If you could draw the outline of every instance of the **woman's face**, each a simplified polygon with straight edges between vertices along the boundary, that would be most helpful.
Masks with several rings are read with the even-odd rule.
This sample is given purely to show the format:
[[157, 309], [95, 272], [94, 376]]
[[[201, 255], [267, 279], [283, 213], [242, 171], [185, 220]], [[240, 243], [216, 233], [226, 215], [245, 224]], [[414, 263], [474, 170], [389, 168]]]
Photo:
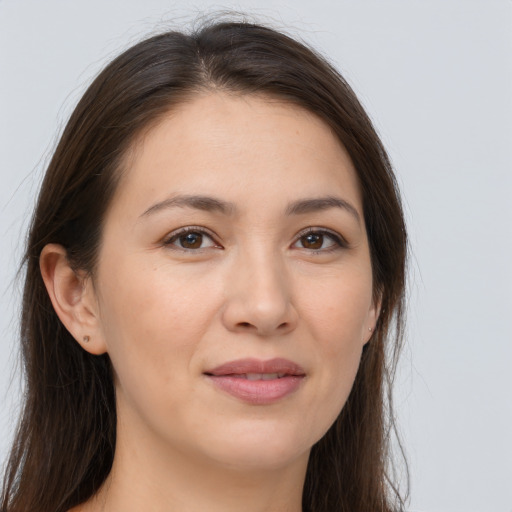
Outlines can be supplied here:
[[178, 454], [229, 467], [278, 468], [307, 458], [311, 446], [323, 436], [343, 407], [353, 383], [363, 347], [377, 318], [372, 298], [372, 272], [357, 177], [347, 153], [323, 122], [300, 108], [259, 97], [212, 93], [183, 104], [152, 129], [135, 149], [106, 217], [94, 287], [98, 321], [95, 344], [99, 338], [114, 364], [120, 437], [157, 448], [158, 453]]

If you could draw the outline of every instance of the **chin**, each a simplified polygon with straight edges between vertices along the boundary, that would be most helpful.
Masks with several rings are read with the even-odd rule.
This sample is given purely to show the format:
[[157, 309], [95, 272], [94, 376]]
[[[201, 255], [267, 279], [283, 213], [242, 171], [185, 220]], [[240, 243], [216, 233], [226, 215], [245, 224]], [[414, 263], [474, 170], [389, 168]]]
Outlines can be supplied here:
[[239, 470], [280, 470], [302, 458], [307, 460], [313, 441], [307, 443], [299, 429], [295, 432], [290, 432], [290, 430], [277, 425], [272, 428], [251, 428], [239, 433], [231, 432], [223, 439], [218, 438], [213, 442], [209, 443], [209, 454], [212, 459], [227, 468]]
[[287, 452], [283, 451], [278, 453], [267, 450], [251, 450], [238, 448], [238, 449], [227, 454], [222, 454], [221, 458], [215, 461], [227, 469], [239, 472], [243, 471], [256, 472], [281, 471], [301, 459], [307, 460], [309, 455], [310, 449], [305, 451], [291, 450]]

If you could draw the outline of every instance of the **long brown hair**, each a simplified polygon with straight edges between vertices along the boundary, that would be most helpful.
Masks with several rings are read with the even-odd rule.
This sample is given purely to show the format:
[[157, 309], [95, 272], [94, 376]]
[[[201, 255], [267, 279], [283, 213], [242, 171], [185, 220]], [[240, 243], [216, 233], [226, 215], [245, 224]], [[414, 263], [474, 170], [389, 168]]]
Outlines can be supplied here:
[[93, 274], [101, 238], [103, 219], [123, 170], [123, 158], [143, 131], [171, 109], [200, 91], [217, 90], [247, 94], [259, 94], [289, 102], [312, 112], [328, 124], [349, 153], [359, 177], [374, 280], [374, 295], [382, 300], [381, 314], [370, 342], [365, 347], [357, 376], [347, 403], [326, 435], [312, 448], [303, 493], [304, 512], [388, 512], [403, 508], [403, 501], [389, 473], [390, 439], [394, 425], [389, 387], [402, 340], [406, 252], [406, 233], [398, 190], [388, 157], [369, 119], [350, 87], [332, 66], [312, 50], [288, 36], [262, 25], [243, 22], [210, 21], [189, 35], [174, 30], [143, 40], [120, 55], [97, 76], [74, 110], [47, 169], [30, 228], [24, 262], [26, 272], [21, 325], [21, 345], [26, 381], [25, 404], [5, 475], [1, 505], [1, 512], [63, 512], [89, 499], [99, 489], [111, 469], [116, 441], [116, 403], [109, 355], [94, 356], [81, 349], [54, 312], [39, 271], [39, 256], [46, 243], [58, 243], [66, 248], [72, 266]]

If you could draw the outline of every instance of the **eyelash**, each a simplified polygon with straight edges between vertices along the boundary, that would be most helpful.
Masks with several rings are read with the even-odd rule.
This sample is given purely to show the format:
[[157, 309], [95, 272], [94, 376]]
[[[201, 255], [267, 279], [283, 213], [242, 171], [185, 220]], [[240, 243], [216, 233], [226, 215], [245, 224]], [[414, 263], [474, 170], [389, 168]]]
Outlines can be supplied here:
[[[204, 228], [199, 226], [188, 226], [171, 233], [163, 242], [164, 246], [170, 247], [174, 250], [177, 250], [188, 253], [193, 252], [201, 252], [212, 247], [217, 248], [223, 248], [215, 242], [215, 238], [213, 234]], [[314, 254], [323, 254], [332, 252], [342, 248], [349, 248], [348, 242], [338, 233], [322, 228], [310, 227], [298, 233], [291, 247], [296, 245], [302, 238], [309, 235], [326, 236], [334, 242], [331, 246], [325, 249], [308, 249], [304, 247], [300, 248]], [[195, 249], [180, 247], [173, 244], [182, 237], [192, 233], [207, 237], [211, 240], [213, 245], [208, 247]]]
[[187, 235], [191, 233], [195, 234], [199, 234], [202, 236], [206, 235], [213, 243], [212, 247], [218, 248], [221, 246], [214, 241], [214, 235], [204, 228], [197, 226], [187, 226], [171, 233], [169, 236], [164, 239], [163, 244], [164, 246], [171, 247], [172, 245], [173, 250], [178, 250], [184, 252], [202, 252], [205, 248], [193, 249], [181, 247], [172, 244], [182, 237]]
[[296, 240], [293, 245], [297, 243], [304, 237], [310, 235], [317, 235], [324, 237], [326, 236], [332, 240], [333, 240], [334, 244], [326, 249], [313, 249], [301, 248], [315, 254], [324, 254], [328, 253], [333, 252], [340, 249], [345, 249], [349, 247], [349, 245], [345, 238], [339, 234], [333, 231], [321, 228], [310, 227], [300, 232], [297, 236]]

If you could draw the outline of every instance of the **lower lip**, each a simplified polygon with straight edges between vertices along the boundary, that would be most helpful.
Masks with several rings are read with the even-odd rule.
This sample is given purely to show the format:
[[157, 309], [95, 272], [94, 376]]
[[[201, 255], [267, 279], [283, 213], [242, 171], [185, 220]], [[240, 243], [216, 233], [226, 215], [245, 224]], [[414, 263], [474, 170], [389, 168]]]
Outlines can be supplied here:
[[282, 399], [296, 391], [302, 383], [304, 376], [287, 376], [270, 380], [251, 380], [230, 376], [218, 376], [208, 375], [209, 380], [217, 387], [240, 400], [253, 405], [265, 405], [274, 403]]

